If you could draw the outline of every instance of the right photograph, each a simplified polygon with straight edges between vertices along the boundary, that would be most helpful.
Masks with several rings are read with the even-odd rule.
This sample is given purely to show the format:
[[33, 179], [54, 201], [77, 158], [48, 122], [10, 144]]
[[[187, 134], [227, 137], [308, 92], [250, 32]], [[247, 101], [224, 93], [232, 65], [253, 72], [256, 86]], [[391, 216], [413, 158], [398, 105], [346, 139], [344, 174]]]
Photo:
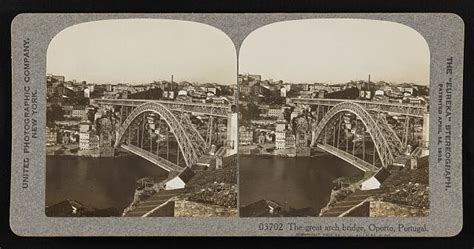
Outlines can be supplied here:
[[410, 27], [394, 22], [358, 19], [336, 19], [312, 19], [278, 22], [256, 29], [243, 41], [239, 54], [238, 100], [239, 122], [239, 212], [241, 217], [402, 217], [425, 216], [430, 215], [429, 154], [430, 56], [429, 47], [422, 35]]

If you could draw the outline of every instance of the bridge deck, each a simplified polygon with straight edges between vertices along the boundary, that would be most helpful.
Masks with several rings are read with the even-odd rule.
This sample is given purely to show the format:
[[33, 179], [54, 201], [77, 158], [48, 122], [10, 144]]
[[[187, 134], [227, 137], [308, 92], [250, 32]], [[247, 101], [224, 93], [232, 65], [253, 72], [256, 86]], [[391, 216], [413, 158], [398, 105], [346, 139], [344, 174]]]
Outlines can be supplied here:
[[315, 105], [334, 106], [340, 103], [345, 102], [349, 102], [358, 104], [364, 107], [369, 111], [380, 111], [392, 113], [409, 116], [422, 118], [425, 113], [427, 113], [427, 108], [423, 105], [404, 104], [396, 103], [389, 103], [372, 101], [368, 101], [347, 99], [329, 99], [307, 98], [291, 98], [292, 103], [308, 105]]
[[140, 156], [156, 165], [169, 172], [172, 171], [179, 171], [183, 170], [183, 167], [181, 167], [156, 155], [150, 152], [140, 148], [134, 145], [130, 145], [122, 144], [121, 147], [126, 150], [130, 152]]
[[172, 101], [157, 100], [137, 99], [93, 99], [93, 102], [100, 105], [108, 105], [123, 106], [136, 107], [146, 103], [150, 103], [150, 102], [162, 104], [163, 105], [174, 111], [189, 112], [206, 115], [212, 116], [223, 117], [227, 117], [231, 112], [231, 104], [221, 104], [199, 103], [188, 102]]
[[365, 172], [372, 171], [374, 172], [379, 169], [375, 166], [353, 155], [328, 144], [317, 144], [317, 147], [329, 153], [338, 157], [356, 167]]

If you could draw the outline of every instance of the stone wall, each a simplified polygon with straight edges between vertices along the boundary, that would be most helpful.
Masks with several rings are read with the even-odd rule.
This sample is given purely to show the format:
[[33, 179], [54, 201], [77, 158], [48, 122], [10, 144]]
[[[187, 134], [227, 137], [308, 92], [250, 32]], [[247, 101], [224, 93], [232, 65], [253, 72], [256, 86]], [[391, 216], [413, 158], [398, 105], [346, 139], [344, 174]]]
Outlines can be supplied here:
[[168, 201], [167, 203], [157, 209], [147, 216], [148, 217], [174, 217], [175, 213], [174, 214], [175, 206], [175, 201]]
[[406, 206], [398, 204], [390, 203], [382, 201], [370, 201], [370, 217], [423, 217], [429, 215], [429, 209], [425, 209], [421, 208]]
[[349, 211], [343, 216], [345, 217], [369, 217], [370, 213], [370, 202], [366, 201], [360, 205], [355, 207]]

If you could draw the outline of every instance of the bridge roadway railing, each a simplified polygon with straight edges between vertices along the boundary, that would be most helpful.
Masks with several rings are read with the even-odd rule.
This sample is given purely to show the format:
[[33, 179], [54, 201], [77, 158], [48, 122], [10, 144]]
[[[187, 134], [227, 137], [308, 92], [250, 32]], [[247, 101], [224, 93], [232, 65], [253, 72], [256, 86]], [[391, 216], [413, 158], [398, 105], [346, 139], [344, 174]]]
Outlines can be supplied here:
[[349, 153], [328, 144], [319, 144], [318, 142], [317, 147], [333, 155], [338, 157], [356, 167], [365, 172], [369, 172], [367, 171], [374, 172], [378, 170], [378, 168], [377, 167], [357, 157]]
[[231, 112], [231, 105], [227, 104], [221, 104], [199, 103], [189, 102], [171, 101], [157, 100], [135, 99], [93, 99], [93, 103], [100, 105], [123, 106], [137, 107], [145, 103], [153, 102], [161, 104], [173, 111], [188, 112], [203, 115], [222, 117], [227, 118]]
[[356, 100], [346, 99], [334, 99], [312, 98], [291, 98], [291, 102], [296, 104], [313, 105], [334, 106], [340, 103], [345, 102], [356, 103], [364, 107], [368, 111], [387, 112], [407, 116], [422, 118], [427, 111], [426, 106], [422, 105], [403, 104], [395, 103], [390, 103], [371, 101]]
[[172, 171], [181, 171], [183, 168], [167, 160], [160, 157], [159, 156], [148, 151], [138, 147], [134, 145], [131, 145], [121, 144], [121, 148], [122, 148], [145, 159], [158, 166], [169, 172]]

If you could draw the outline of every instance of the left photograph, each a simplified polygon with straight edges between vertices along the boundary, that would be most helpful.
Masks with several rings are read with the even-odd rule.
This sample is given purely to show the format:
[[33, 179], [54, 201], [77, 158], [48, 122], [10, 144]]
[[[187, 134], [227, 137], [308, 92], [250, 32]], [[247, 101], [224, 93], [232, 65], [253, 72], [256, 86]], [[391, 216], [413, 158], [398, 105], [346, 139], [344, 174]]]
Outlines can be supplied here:
[[48, 217], [222, 217], [237, 216], [237, 116], [235, 104], [237, 91], [237, 56], [233, 42], [222, 31], [208, 25], [186, 21], [159, 19], [116, 19], [83, 23], [66, 28], [55, 36], [50, 43], [47, 52], [46, 84], [47, 92], [46, 135], [46, 167], [45, 212]]

